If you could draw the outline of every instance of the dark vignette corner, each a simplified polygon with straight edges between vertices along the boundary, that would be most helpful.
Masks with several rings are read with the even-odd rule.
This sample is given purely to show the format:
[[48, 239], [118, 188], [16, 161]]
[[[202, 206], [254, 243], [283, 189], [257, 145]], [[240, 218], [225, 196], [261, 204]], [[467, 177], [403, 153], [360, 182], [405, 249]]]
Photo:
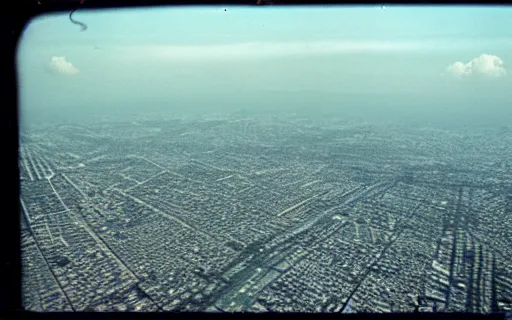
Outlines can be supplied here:
[[20, 234], [18, 201], [19, 197], [18, 160], [18, 127], [17, 96], [16, 66], [15, 61], [16, 47], [21, 30], [28, 19], [28, 12], [21, 10], [22, 6], [18, 2], [14, 2], [3, 12], [3, 16], [0, 20], [2, 36], [2, 48], [1, 96], [3, 101], [1, 109], [0, 126], [3, 150], [1, 160], [3, 171], [1, 180], [2, 200], [2, 220], [0, 234], [1, 247], [0, 260], [0, 311], [9, 318], [12, 313], [21, 310], [21, 289]]

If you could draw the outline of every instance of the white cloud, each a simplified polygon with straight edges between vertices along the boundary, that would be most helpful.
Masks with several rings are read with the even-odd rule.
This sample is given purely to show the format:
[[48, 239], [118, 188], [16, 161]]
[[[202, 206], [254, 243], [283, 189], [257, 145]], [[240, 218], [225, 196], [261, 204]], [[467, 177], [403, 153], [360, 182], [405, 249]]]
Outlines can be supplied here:
[[503, 60], [499, 57], [494, 55], [487, 54], [483, 54], [465, 63], [458, 61], [450, 65], [446, 68], [446, 72], [454, 76], [461, 77], [477, 76], [494, 77], [501, 77], [506, 75], [506, 71]]
[[414, 50], [419, 51], [426, 48], [425, 44], [418, 42], [406, 41], [408, 42], [364, 41], [334, 41], [330, 42], [252, 42], [228, 44], [208, 45], [169, 45], [131, 46], [123, 48], [123, 51], [130, 56], [142, 58], [152, 58], [168, 60], [206, 60], [239, 59], [253, 58], [256, 59], [268, 57], [274, 58], [281, 56], [304, 55], [339, 54], [348, 53], [377, 52], [400, 52]]
[[75, 68], [72, 63], [66, 60], [66, 58], [64, 57], [53, 56], [51, 59], [50, 66], [52, 70], [58, 73], [68, 75], [72, 75], [78, 73], [80, 69]]

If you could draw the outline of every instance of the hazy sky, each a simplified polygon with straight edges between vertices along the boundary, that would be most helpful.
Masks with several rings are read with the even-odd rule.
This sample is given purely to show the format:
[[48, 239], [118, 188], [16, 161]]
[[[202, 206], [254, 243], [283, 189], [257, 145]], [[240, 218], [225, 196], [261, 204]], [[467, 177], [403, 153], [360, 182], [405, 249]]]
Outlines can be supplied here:
[[[256, 108], [274, 103], [271, 92], [291, 92], [295, 98], [290, 104], [316, 100], [310, 96], [319, 90], [337, 101], [348, 101], [356, 105], [379, 104], [383, 96], [387, 98], [381, 109], [399, 105], [411, 112], [417, 109], [489, 110], [508, 113], [512, 108], [512, 8], [496, 7], [341, 7], [262, 7], [216, 7], [133, 9], [75, 12], [74, 18], [87, 24], [89, 29], [81, 33], [80, 27], [71, 23], [66, 13], [41, 17], [33, 21], [27, 27], [19, 44], [18, 63], [22, 112], [60, 108], [83, 108], [90, 106], [109, 108], [122, 103], [139, 103], [141, 109], [153, 103], [178, 103], [207, 104], [214, 108], [227, 102]], [[348, 98], [357, 94], [363, 98]], [[343, 104], [334, 106], [343, 110]]]

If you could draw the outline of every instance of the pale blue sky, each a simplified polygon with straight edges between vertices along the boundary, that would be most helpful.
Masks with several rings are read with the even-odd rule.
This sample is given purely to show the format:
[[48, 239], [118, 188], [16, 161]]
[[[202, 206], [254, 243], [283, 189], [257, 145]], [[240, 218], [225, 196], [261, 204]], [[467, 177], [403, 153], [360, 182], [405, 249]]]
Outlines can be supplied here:
[[[388, 97], [381, 110], [397, 104], [410, 110], [433, 108], [460, 110], [485, 108], [505, 113], [511, 110], [512, 34], [512, 8], [499, 7], [388, 7], [384, 10], [379, 6], [355, 7], [261, 7], [214, 7], [166, 8], [76, 12], [74, 18], [87, 24], [89, 28], [84, 32], [70, 22], [66, 13], [41, 17], [31, 22], [26, 29], [19, 46], [18, 61], [22, 115], [35, 110], [71, 110], [93, 106], [100, 109], [121, 108], [123, 103], [138, 105], [141, 110], [152, 104], [178, 105], [193, 108], [200, 103], [216, 109], [226, 105], [245, 105], [255, 108], [276, 104], [272, 108], [280, 107], [269, 92], [292, 92], [298, 101], [316, 101], [311, 92], [325, 92], [338, 101], [359, 105], [378, 105], [383, 95]], [[343, 103], [337, 103], [334, 107], [343, 110]], [[355, 94], [362, 98], [348, 98]]]

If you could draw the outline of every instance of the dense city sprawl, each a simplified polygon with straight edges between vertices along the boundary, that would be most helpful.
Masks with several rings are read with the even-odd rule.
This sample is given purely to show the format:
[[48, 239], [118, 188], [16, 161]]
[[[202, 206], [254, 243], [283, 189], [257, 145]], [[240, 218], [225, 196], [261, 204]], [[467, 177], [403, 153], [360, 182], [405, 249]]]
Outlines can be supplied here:
[[209, 311], [401, 312], [462, 311], [485, 313], [512, 309], [512, 128], [483, 129], [380, 125], [331, 119], [313, 120], [296, 116], [278, 117], [221, 115], [202, 119], [106, 119], [84, 125], [68, 124], [30, 127], [20, 133], [20, 213], [22, 233], [23, 295], [25, 309], [36, 311]]

